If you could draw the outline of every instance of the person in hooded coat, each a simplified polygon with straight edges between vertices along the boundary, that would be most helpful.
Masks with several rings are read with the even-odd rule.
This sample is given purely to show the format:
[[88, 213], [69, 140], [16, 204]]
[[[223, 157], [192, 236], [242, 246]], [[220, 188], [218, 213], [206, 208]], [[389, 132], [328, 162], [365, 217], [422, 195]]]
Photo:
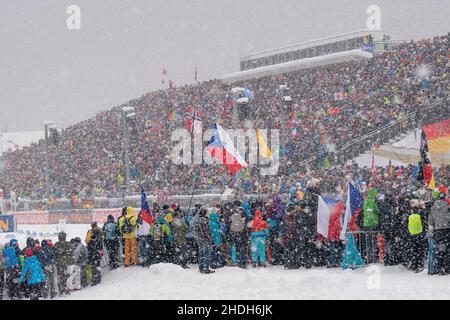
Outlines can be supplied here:
[[189, 247], [187, 244], [187, 238], [186, 238], [188, 231], [188, 226], [185, 221], [182, 215], [181, 211], [174, 213], [174, 219], [171, 225], [173, 234], [173, 242], [175, 246], [175, 263], [181, 266], [186, 269], [190, 267], [187, 266], [189, 259]]
[[32, 254], [33, 252], [32, 248], [26, 248], [24, 251], [25, 258], [18, 284], [21, 285], [27, 276], [26, 288], [30, 296], [30, 300], [38, 300], [40, 295], [42, 291], [42, 287], [46, 279], [40, 263], [36, 256]]
[[253, 267], [261, 266], [266, 267], [266, 260], [267, 262], [266, 253], [266, 243], [267, 237], [269, 233], [269, 227], [267, 223], [263, 219], [262, 214], [260, 210], [255, 210], [254, 214], [253, 219], [248, 222], [248, 227], [251, 232], [251, 258]]
[[114, 220], [114, 218], [112, 215], [108, 215], [106, 223], [103, 225], [104, 243], [108, 254], [109, 260], [109, 264], [111, 269], [115, 269], [119, 267], [119, 261], [120, 235], [119, 230], [117, 224]]
[[402, 237], [402, 233], [401, 216], [398, 210], [398, 204], [391, 192], [386, 192], [385, 194], [377, 198], [377, 204], [379, 211], [381, 232], [384, 239], [384, 262], [386, 266], [397, 265], [402, 262], [402, 249], [401, 245]]
[[70, 243], [66, 241], [66, 235], [63, 231], [58, 234], [58, 242], [54, 246], [54, 250], [56, 258], [57, 277], [58, 281], [58, 287], [59, 295], [61, 296], [69, 293], [67, 285], [67, 280], [69, 275], [68, 272], [68, 266], [73, 264], [72, 261], [73, 258], [72, 253], [72, 249]]
[[270, 263], [273, 265], [279, 265], [283, 264], [284, 248], [281, 241], [282, 231], [281, 224], [284, 218], [285, 214], [285, 210], [281, 199], [279, 195], [274, 195], [270, 204], [266, 211], [268, 216], [266, 221], [269, 227], [268, 246], [270, 254]]
[[[247, 230], [245, 226], [245, 219], [244, 214], [242, 209], [237, 208], [232, 211], [232, 215], [230, 217], [229, 235], [230, 241], [230, 251], [234, 247], [236, 254], [236, 262], [239, 267], [245, 269], [247, 264], [248, 240], [248, 234]], [[229, 254], [231, 255], [231, 251]]]
[[450, 273], [450, 211], [449, 206], [445, 200], [445, 194], [440, 194], [439, 199], [435, 201], [431, 209], [428, 219], [428, 225], [429, 231], [435, 242], [436, 246], [435, 269], [435, 273], [443, 275]]
[[44, 272], [45, 276], [47, 280], [44, 285], [43, 292], [44, 298], [55, 298], [57, 290], [56, 267], [55, 262], [56, 264], [56, 259], [55, 255], [54, 248], [49, 245], [48, 240], [42, 240], [41, 245], [41, 262]]
[[221, 231], [221, 222], [219, 221], [219, 217], [217, 208], [212, 208], [209, 216], [210, 222], [210, 229], [213, 241], [213, 244], [211, 258], [211, 267], [215, 269], [218, 268], [223, 267], [226, 263], [223, 253], [222, 248], [223, 239]]
[[5, 274], [6, 278], [5, 283], [9, 298], [12, 299], [20, 299], [21, 297], [20, 286], [16, 283], [19, 276], [21, 265], [20, 261], [23, 253], [19, 248], [18, 241], [15, 239], [11, 239], [8, 245], [5, 246], [4, 251], [4, 259], [3, 259], [5, 270]]
[[194, 227], [199, 250], [198, 256], [199, 260], [198, 262], [200, 273], [207, 274], [214, 273], [215, 271], [210, 269], [211, 262], [212, 242], [212, 238], [210, 228], [210, 221], [208, 215], [208, 211], [206, 207], [202, 207], [198, 212], [198, 217], [196, 218]]
[[[124, 247], [124, 266], [126, 267], [137, 264], [137, 243], [136, 222], [137, 218], [134, 209], [131, 207], [126, 207], [123, 216], [119, 217], [118, 222], [119, 230], [123, 239]], [[125, 230], [125, 226], [129, 224], [131, 226], [131, 230]]]
[[368, 194], [367, 198], [363, 203], [363, 224], [364, 230], [368, 232], [365, 238], [366, 241], [365, 246], [365, 251], [362, 253], [364, 258], [367, 263], [374, 263], [378, 261], [377, 239], [376, 239], [379, 228], [379, 212], [377, 204], [377, 198], [378, 190], [374, 188], [368, 189]]
[[320, 180], [313, 178], [308, 181], [305, 193], [302, 202], [303, 210], [300, 216], [300, 223], [301, 227], [300, 232], [300, 241], [301, 265], [309, 269], [319, 261], [319, 251], [316, 245], [316, 238], [318, 201], [318, 197], [321, 193], [318, 185]]
[[283, 220], [282, 225], [283, 241], [285, 248], [284, 265], [285, 269], [296, 269], [300, 268], [300, 237], [299, 232], [301, 228], [300, 221], [300, 217], [302, 209], [299, 203], [291, 203], [288, 208], [288, 211]]
[[412, 199], [410, 202], [412, 208], [407, 217], [406, 226], [407, 239], [406, 248], [407, 268], [417, 273], [422, 271], [424, 268], [425, 256], [427, 248], [426, 232], [427, 230], [427, 218], [426, 213], [420, 206], [419, 199]]
[[73, 260], [76, 267], [75, 269], [74, 286], [75, 290], [79, 290], [87, 286], [86, 269], [88, 262], [88, 253], [86, 247], [82, 243], [80, 237], [74, 238]]
[[99, 284], [101, 281], [101, 261], [103, 254], [103, 240], [102, 234], [100, 229], [94, 229], [87, 247], [88, 255], [88, 261], [92, 268], [92, 286]]

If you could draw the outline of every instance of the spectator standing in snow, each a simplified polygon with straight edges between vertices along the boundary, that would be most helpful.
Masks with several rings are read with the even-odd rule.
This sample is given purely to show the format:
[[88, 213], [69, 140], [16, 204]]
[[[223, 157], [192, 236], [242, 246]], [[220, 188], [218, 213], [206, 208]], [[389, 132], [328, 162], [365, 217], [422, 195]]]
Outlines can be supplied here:
[[253, 219], [248, 222], [248, 226], [251, 232], [251, 258], [253, 267], [261, 266], [266, 267], [266, 240], [269, 233], [268, 225], [263, 219], [261, 211], [255, 210], [253, 217]]
[[92, 285], [94, 286], [101, 283], [101, 261], [103, 254], [103, 238], [102, 233], [100, 229], [97, 228], [92, 230], [91, 238], [87, 246], [88, 258], [88, 262], [92, 269]]
[[86, 247], [82, 243], [80, 238], [76, 237], [74, 240], [73, 259], [75, 266], [74, 286], [75, 290], [79, 290], [87, 286], [86, 269], [88, 262], [88, 253]]
[[125, 215], [121, 216], [118, 221], [119, 230], [122, 236], [124, 244], [124, 266], [126, 267], [137, 264], [137, 245], [136, 222], [136, 213], [132, 207], [126, 207], [125, 211]]
[[51, 241], [47, 240], [42, 240], [41, 245], [42, 245], [41, 250], [41, 261], [43, 269], [46, 279], [43, 290], [43, 296], [46, 298], [54, 298], [56, 295], [58, 284], [57, 285], [56, 273], [57, 273], [55, 264], [56, 260], [54, 249], [51, 244]]
[[119, 249], [120, 245], [119, 241], [120, 241], [119, 237], [120, 235], [117, 224], [116, 224], [112, 215], [108, 215], [106, 223], [103, 226], [104, 242], [106, 249], [108, 253], [109, 260], [109, 264], [112, 269], [118, 268], [119, 264]]
[[428, 219], [428, 223], [429, 231], [435, 242], [436, 248], [436, 263], [435, 265], [436, 273], [443, 275], [450, 273], [450, 211], [449, 206], [445, 200], [445, 194], [441, 193], [431, 209]]
[[44, 283], [46, 279], [40, 263], [36, 256], [32, 254], [33, 252], [32, 248], [26, 248], [24, 251], [25, 258], [20, 277], [18, 283], [21, 284], [24, 282], [25, 278], [27, 278], [26, 285], [26, 290], [27, 290], [31, 300], [38, 300], [42, 293], [42, 288]]
[[150, 224], [146, 223], [142, 218], [141, 212], [139, 212], [137, 220], [137, 236], [138, 254], [137, 252], [138, 258], [138, 265], [146, 267], [150, 265], [150, 257], [149, 253], [150, 243], [150, 228], [151, 228]]
[[210, 269], [211, 260], [212, 244], [212, 238], [210, 230], [210, 223], [208, 216], [208, 212], [206, 207], [202, 207], [199, 211], [194, 227], [198, 245], [199, 249], [198, 258], [199, 269], [201, 273], [206, 274], [213, 273], [216, 271]]
[[426, 224], [427, 218], [424, 211], [420, 206], [420, 203], [418, 199], [412, 199], [410, 202], [411, 206], [411, 210], [408, 215], [407, 220], [407, 234], [408, 232], [406, 247], [407, 267], [411, 270], [417, 273], [422, 271], [424, 269], [424, 265], [426, 248]]
[[72, 259], [72, 249], [70, 243], [66, 241], [66, 235], [63, 231], [58, 234], [58, 242], [54, 245], [54, 249], [56, 258], [56, 265], [57, 271], [58, 287], [59, 295], [62, 296], [70, 293], [67, 287], [68, 271], [68, 267], [73, 264]]
[[230, 243], [230, 248], [228, 254], [232, 256], [233, 247], [236, 255], [236, 262], [239, 267], [245, 269], [247, 265], [248, 239], [248, 235], [245, 223], [245, 218], [243, 214], [243, 210], [240, 208], [235, 208], [231, 206], [230, 210], [232, 213], [230, 217], [229, 235]]
[[8, 245], [5, 246], [4, 251], [4, 259], [3, 259], [5, 270], [5, 274], [6, 278], [5, 283], [8, 293], [9, 299], [20, 299], [21, 296], [19, 288], [18, 281], [21, 266], [20, 262], [22, 254], [23, 254], [19, 248], [18, 243], [16, 239], [11, 239]]
[[296, 269], [300, 268], [300, 238], [299, 233], [301, 229], [300, 220], [300, 216], [302, 213], [301, 203], [293, 203], [288, 207], [288, 211], [284, 218], [282, 225], [283, 234], [284, 254], [285, 252], [284, 261], [284, 267], [287, 269]]
[[211, 267], [215, 269], [218, 268], [223, 267], [226, 263], [223, 253], [223, 238], [221, 228], [221, 223], [219, 220], [218, 208], [212, 207], [209, 215], [210, 223], [210, 229], [213, 241], [212, 251], [211, 256]]
[[173, 221], [171, 225], [173, 234], [173, 242], [175, 246], [175, 262], [181, 266], [186, 269], [189, 268], [187, 264], [188, 264], [189, 254], [189, 247], [187, 244], [187, 239], [188, 227], [180, 211], [175, 212], [175, 216]]

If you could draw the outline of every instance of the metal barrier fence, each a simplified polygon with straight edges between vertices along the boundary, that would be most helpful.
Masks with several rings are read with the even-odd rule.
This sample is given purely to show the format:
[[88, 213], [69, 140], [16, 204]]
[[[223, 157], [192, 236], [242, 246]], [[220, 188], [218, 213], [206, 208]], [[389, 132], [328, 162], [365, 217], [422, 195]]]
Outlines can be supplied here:
[[384, 241], [382, 235], [377, 231], [362, 231], [350, 231], [346, 234], [352, 234], [355, 240], [357, 248], [362, 258], [366, 264], [376, 263], [380, 262], [384, 262]]
[[[354, 139], [347, 143], [336, 146], [336, 151], [330, 153], [330, 165], [339, 165], [357, 157], [361, 154], [370, 150], [374, 144], [382, 145], [390, 142], [411, 130], [423, 124], [428, 124], [444, 120], [450, 118], [450, 110], [449, 97], [445, 97], [408, 114], [404, 117], [393, 122], [371, 131], [369, 130], [361, 133], [361, 137]], [[299, 163], [302, 167], [315, 165], [318, 157], [314, 156]]]

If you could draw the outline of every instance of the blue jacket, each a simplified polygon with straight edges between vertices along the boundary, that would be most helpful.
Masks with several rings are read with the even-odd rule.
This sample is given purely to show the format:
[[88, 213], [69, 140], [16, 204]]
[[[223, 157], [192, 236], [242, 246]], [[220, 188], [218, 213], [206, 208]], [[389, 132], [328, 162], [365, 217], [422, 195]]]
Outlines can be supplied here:
[[15, 247], [9, 246], [4, 249], [4, 264], [5, 268], [15, 268], [19, 266], [19, 261], [18, 256], [17, 256]]
[[213, 239], [214, 245], [219, 246], [221, 245], [222, 241], [222, 237], [220, 231], [220, 225], [219, 221], [218, 214], [214, 212], [213, 211], [210, 215], [210, 226], [211, 234]]
[[30, 285], [39, 284], [45, 281], [45, 276], [43, 271], [41, 265], [36, 256], [26, 257], [19, 280], [19, 284], [21, 284], [27, 274], [29, 272], [29, 276], [26, 284]]

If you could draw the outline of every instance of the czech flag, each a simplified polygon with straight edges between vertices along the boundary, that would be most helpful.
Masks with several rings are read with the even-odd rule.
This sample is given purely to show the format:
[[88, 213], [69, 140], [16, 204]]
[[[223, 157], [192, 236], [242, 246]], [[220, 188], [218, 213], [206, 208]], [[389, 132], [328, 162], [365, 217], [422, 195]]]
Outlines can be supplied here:
[[152, 213], [149, 207], [143, 187], [141, 189], [141, 216], [143, 221], [150, 225], [154, 222], [155, 218], [156, 217], [153, 217]]
[[237, 150], [235, 150], [234, 143], [233, 141], [222, 127], [218, 124], [215, 124], [214, 132], [208, 144], [207, 149], [210, 153], [212, 157], [216, 159], [228, 169], [233, 175], [243, 169], [241, 168], [247, 167], [247, 163], [239, 154]]
[[317, 228], [317, 233], [320, 234], [326, 238], [332, 240], [339, 240], [341, 229], [342, 222], [341, 221], [341, 216], [344, 212], [344, 206], [343, 202], [337, 199], [334, 199], [327, 197], [318, 196]]
[[356, 230], [356, 219], [360, 213], [363, 209], [363, 199], [359, 191], [350, 183], [348, 183], [347, 198], [345, 209], [345, 213], [344, 218], [342, 229], [340, 235], [340, 240], [346, 240], [346, 234], [348, 228], [351, 232]]

